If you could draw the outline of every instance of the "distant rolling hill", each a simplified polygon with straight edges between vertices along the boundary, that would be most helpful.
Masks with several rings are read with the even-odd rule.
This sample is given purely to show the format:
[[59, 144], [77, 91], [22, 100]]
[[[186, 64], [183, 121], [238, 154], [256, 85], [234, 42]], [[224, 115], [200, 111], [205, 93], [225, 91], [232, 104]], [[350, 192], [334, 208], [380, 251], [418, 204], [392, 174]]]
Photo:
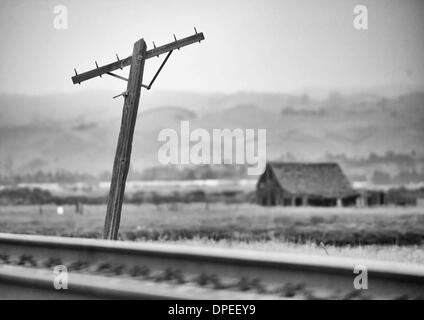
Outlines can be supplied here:
[[[281, 159], [288, 154], [303, 160], [323, 159], [327, 153], [337, 154], [341, 153], [353, 157], [365, 157], [372, 153], [383, 154], [389, 151], [409, 153], [414, 150], [424, 155], [424, 92], [414, 92], [393, 97], [364, 94], [340, 94], [334, 93], [323, 99], [315, 99], [304, 94], [294, 95], [255, 93], [221, 94], [198, 94], [166, 92], [150, 96], [146, 94], [142, 98], [134, 140], [132, 167], [137, 170], [157, 165], [157, 151], [161, 144], [157, 140], [158, 132], [164, 128], [179, 128], [180, 120], [189, 120], [192, 128], [202, 127], [208, 130], [228, 128], [257, 129], [267, 129], [267, 155], [269, 159]], [[113, 92], [82, 93], [78, 94], [39, 96], [0, 95], [0, 174], [12, 168], [14, 172], [32, 172], [38, 170], [55, 170], [64, 169], [78, 172], [97, 173], [111, 169], [120, 123], [122, 99], [112, 99]]]

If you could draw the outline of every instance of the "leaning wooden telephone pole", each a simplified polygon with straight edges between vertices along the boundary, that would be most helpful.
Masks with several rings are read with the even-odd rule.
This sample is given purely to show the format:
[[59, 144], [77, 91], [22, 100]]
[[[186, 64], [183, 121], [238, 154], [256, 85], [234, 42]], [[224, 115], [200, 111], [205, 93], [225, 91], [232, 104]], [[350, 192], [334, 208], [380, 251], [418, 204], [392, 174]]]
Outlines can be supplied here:
[[[71, 78], [74, 84], [80, 83], [98, 76], [100, 77], [105, 74], [127, 81], [127, 90], [121, 94], [114, 97], [123, 96], [125, 100], [122, 114], [122, 118], [120, 130], [114, 162], [106, 214], [103, 239], [111, 239], [116, 240], [118, 236], [119, 227], [126, 180], [129, 169], [134, 131], [136, 122], [141, 89], [142, 87], [150, 90], [154, 82], [171, 54], [173, 50], [204, 40], [204, 35], [195, 29], [195, 34], [189, 37], [179, 40], [174, 37], [174, 41], [165, 45], [158, 47], [154, 43], [154, 48], [147, 51], [144, 39], [138, 40], [134, 45], [132, 55], [122, 60], [117, 56], [117, 61], [101, 67], [96, 64], [96, 68], [81, 74], [78, 74], [75, 69], [75, 75]], [[167, 55], [148, 86], [143, 84], [143, 76], [145, 60], [158, 56], [167, 53]], [[128, 79], [113, 73], [116, 69], [121, 69], [126, 66], [130, 66], [130, 71]]]

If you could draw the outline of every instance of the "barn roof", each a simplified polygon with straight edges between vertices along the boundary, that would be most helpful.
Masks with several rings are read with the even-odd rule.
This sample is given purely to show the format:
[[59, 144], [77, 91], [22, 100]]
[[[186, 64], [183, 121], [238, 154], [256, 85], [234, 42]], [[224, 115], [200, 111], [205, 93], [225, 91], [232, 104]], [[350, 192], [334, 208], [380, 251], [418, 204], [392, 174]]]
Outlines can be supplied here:
[[276, 162], [269, 162], [267, 166], [271, 169], [279, 184], [282, 189], [290, 193], [294, 194], [314, 196], [330, 198], [337, 197], [344, 197], [356, 194], [340, 167], [337, 163], [298, 163]]

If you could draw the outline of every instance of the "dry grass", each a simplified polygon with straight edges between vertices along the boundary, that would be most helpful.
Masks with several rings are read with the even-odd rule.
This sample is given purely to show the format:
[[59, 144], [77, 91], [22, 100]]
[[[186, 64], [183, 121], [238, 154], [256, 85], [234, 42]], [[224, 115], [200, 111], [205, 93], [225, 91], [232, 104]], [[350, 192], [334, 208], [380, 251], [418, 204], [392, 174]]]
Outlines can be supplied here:
[[[240, 249], [264, 251], [318, 255], [336, 257], [347, 257], [351, 258], [380, 260], [392, 262], [408, 263], [424, 265], [424, 245], [416, 246], [397, 246], [393, 245], [383, 246], [379, 245], [351, 246], [338, 247], [334, 246], [321, 246], [314, 243], [298, 244], [273, 240], [267, 241], [259, 241], [247, 242], [223, 240], [216, 241], [203, 238], [198, 238], [194, 239], [173, 241], [166, 241], [167, 244], [178, 244], [200, 246]], [[166, 243], [163, 241], [151, 241], [155, 243]]]
[[[201, 238], [217, 240], [258, 241], [277, 241], [301, 243], [318, 243], [323, 242], [327, 245], [334, 245], [338, 246], [375, 244], [380, 245], [420, 245], [424, 239], [424, 213], [422, 208], [378, 208], [374, 209], [338, 208], [284, 208], [280, 207], [266, 208], [254, 205], [235, 205], [215, 204], [206, 209], [205, 204], [179, 204], [177, 208], [163, 205], [159, 208], [153, 205], [124, 205], [121, 222], [121, 238], [132, 240], [175, 240]], [[0, 207], [0, 232], [93, 237], [99, 237], [102, 231], [105, 211], [105, 206], [86, 206], [84, 215], [76, 215], [74, 206], [65, 206], [65, 215], [57, 216], [55, 206], [43, 206], [43, 214], [39, 215], [37, 206], [11, 206], [9, 207]]]

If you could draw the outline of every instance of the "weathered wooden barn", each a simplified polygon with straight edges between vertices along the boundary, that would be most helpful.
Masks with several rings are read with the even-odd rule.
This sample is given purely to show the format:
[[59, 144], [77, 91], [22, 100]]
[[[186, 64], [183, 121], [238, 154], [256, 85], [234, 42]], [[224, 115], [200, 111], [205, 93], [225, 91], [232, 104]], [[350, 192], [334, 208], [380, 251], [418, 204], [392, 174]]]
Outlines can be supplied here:
[[260, 177], [257, 183], [256, 189], [256, 193], [258, 204], [269, 206], [281, 205], [286, 206], [354, 206], [359, 195], [353, 190], [347, 178], [337, 163], [297, 163], [275, 162], [268, 162], [264, 172]]

